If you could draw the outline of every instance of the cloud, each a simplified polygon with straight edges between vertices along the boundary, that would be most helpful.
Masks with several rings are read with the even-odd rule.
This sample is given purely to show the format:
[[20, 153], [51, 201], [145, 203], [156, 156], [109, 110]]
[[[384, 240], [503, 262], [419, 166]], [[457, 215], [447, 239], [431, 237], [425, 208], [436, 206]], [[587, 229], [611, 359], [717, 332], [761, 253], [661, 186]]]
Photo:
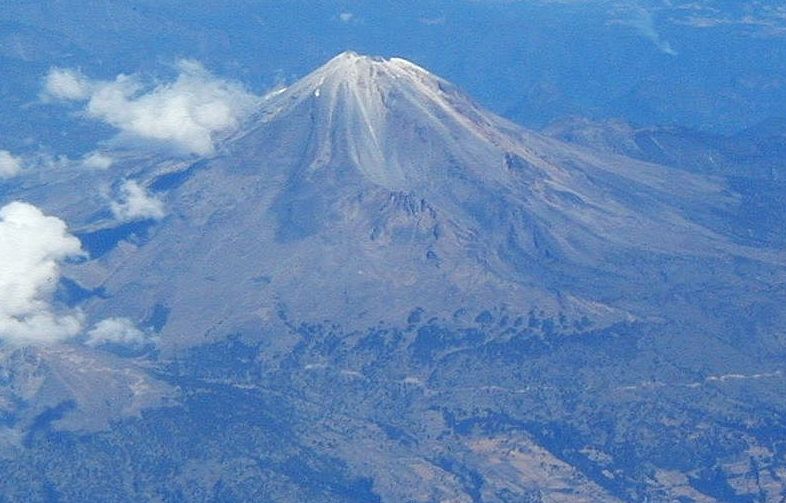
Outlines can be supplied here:
[[139, 78], [122, 74], [112, 81], [91, 80], [72, 70], [53, 68], [46, 77], [44, 85], [46, 95], [61, 99], [84, 102], [85, 116], [108, 123], [120, 131], [119, 139], [134, 143], [143, 143], [147, 146], [166, 146], [180, 153], [189, 154], [208, 155], [214, 153], [214, 136], [218, 133], [234, 130], [257, 106], [259, 99], [239, 84], [216, 78], [195, 61], [183, 60], [178, 63], [179, 74], [175, 81], [146, 89]]
[[154, 341], [150, 336], [136, 327], [133, 322], [126, 318], [110, 318], [98, 322], [87, 334], [86, 344], [93, 347], [108, 344], [117, 344], [136, 348], [144, 346]]
[[55, 342], [71, 337], [79, 333], [82, 327], [82, 314], [76, 310], [58, 312], [50, 301], [60, 279], [60, 264], [67, 259], [84, 255], [79, 240], [68, 232], [66, 224], [58, 218], [44, 215], [37, 207], [23, 202], [13, 202], [0, 209], [0, 297], [0, 340], [13, 344], [43, 344]]
[[443, 15], [439, 17], [422, 17], [418, 19], [418, 22], [424, 25], [429, 26], [437, 26], [446, 24], [446, 19]]
[[80, 159], [71, 159], [64, 155], [55, 155], [45, 152], [40, 152], [28, 155], [24, 157], [14, 155], [6, 150], [0, 150], [0, 179], [9, 178], [38, 170], [60, 170], [78, 167], [99, 170], [105, 170], [113, 166], [114, 160], [110, 155], [99, 152], [92, 152], [87, 154]]
[[82, 159], [81, 164], [85, 168], [101, 170], [105, 170], [111, 167], [114, 161], [111, 157], [105, 154], [98, 152], [94, 152], [87, 155]]
[[0, 179], [13, 177], [22, 172], [22, 159], [13, 155], [8, 150], [0, 150]]
[[720, 10], [708, 4], [688, 4], [688, 6], [681, 6], [672, 21], [674, 24], [688, 26], [699, 29], [708, 29], [726, 26], [731, 26], [737, 28], [744, 34], [767, 38], [774, 37], [781, 37], [786, 35], [786, 7], [780, 6], [765, 5], [759, 2], [741, 3], [735, 9]]
[[136, 182], [131, 180], [126, 180], [120, 188], [121, 195], [119, 200], [111, 202], [111, 210], [115, 218], [123, 222], [151, 219], [157, 220], [163, 218], [165, 214], [164, 206], [162, 201], [148, 194], [145, 188], [140, 185]]
[[354, 14], [350, 12], [342, 12], [339, 16], [339, 18], [342, 22], [347, 23], [351, 22], [354, 18]]
[[650, 41], [662, 52], [675, 57], [678, 53], [671, 46], [669, 42], [663, 39], [656, 29], [652, 13], [643, 7], [629, 5], [622, 8], [623, 17], [617, 19], [613, 19], [610, 23], [633, 27], [641, 36]]
[[93, 88], [93, 83], [80, 72], [72, 69], [52, 68], [45, 78], [43, 95], [44, 99], [71, 100], [82, 100], [88, 98]]

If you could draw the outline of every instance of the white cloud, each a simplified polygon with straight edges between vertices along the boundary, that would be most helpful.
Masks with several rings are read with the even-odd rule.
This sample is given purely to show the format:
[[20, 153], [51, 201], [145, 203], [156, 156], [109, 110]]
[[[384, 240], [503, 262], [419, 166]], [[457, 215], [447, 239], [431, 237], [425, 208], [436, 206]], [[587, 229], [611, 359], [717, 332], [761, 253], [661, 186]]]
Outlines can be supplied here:
[[669, 42], [663, 39], [656, 29], [652, 13], [645, 8], [633, 5], [624, 7], [620, 10], [624, 13], [624, 17], [612, 20], [610, 23], [633, 27], [641, 36], [650, 41], [662, 52], [669, 55], [674, 56], [678, 54], [671, 46]]
[[153, 341], [147, 334], [136, 327], [132, 321], [126, 318], [110, 318], [98, 322], [87, 334], [86, 344], [94, 347], [109, 343], [133, 347], [141, 347]]
[[45, 78], [44, 87], [44, 98], [67, 100], [82, 100], [88, 98], [92, 90], [93, 84], [89, 79], [79, 72], [71, 69], [54, 68], [50, 70]]
[[114, 216], [120, 221], [127, 222], [136, 220], [155, 219], [162, 219], [165, 215], [164, 205], [162, 201], [148, 194], [144, 187], [140, 186], [136, 181], [128, 180], [123, 183], [120, 189], [121, 195], [119, 200], [111, 202], [111, 210]]
[[342, 22], [347, 23], [351, 22], [354, 18], [354, 14], [350, 12], [342, 12], [339, 16], [339, 18]]
[[21, 158], [15, 156], [6, 150], [0, 150], [0, 178], [9, 178], [18, 175], [22, 169], [22, 162]]
[[217, 133], [234, 130], [259, 102], [259, 98], [249, 92], [239, 84], [216, 78], [197, 62], [185, 60], [178, 63], [179, 75], [175, 81], [146, 89], [138, 78], [122, 74], [112, 81], [85, 80], [72, 70], [54, 69], [46, 76], [45, 87], [47, 94], [63, 99], [85, 101], [85, 112], [87, 116], [107, 123], [120, 130], [121, 140], [166, 146], [182, 153], [204, 155], [214, 152], [214, 137]]
[[421, 17], [418, 21], [422, 24], [428, 26], [437, 26], [446, 24], [446, 19], [443, 15], [439, 17]]
[[52, 297], [60, 278], [59, 264], [66, 259], [83, 255], [79, 240], [68, 232], [66, 224], [58, 218], [44, 215], [36, 206], [20, 202], [13, 202], [0, 209], [0, 300], [0, 340], [14, 344], [43, 344], [55, 342], [78, 334], [82, 326], [82, 314], [75, 310], [58, 312], [51, 303]]
[[87, 154], [80, 159], [70, 159], [64, 155], [53, 155], [46, 152], [38, 152], [25, 157], [15, 156], [7, 150], [0, 150], [0, 179], [14, 177], [26, 172], [32, 172], [38, 170], [61, 170], [80, 166], [88, 169], [105, 170], [113, 166], [114, 160], [110, 155], [99, 152], [92, 152]]
[[105, 154], [98, 152], [94, 152], [87, 155], [82, 159], [81, 163], [83, 167], [91, 169], [105, 170], [111, 167], [113, 163], [113, 158]]
[[113, 163], [113, 159], [108, 155], [96, 152], [85, 155], [82, 159], [70, 159], [64, 155], [55, 155], [45, 152], [34, 153], [24, 157], [16, 156], [5, 150], [0, 150], [0, 179], [10, 178], [28, 173], [56, 170], [63, 170], [81, 166], [88, 169], [103, 170], [108, 169]]
[[742, 3], [735, 9], [720, 10], [710, 5], [704, 4], [689, 4], [690, 9], [685, 6], [681, 6], [683, 11], [672, 20], [675, 24], [688, 26], [699, 29], [708, 29], [723, 26], [733, 26], [743, 33], [766, 38], [786, 36], [786, 7], [765, 5], [761, 2], [747, 3]]

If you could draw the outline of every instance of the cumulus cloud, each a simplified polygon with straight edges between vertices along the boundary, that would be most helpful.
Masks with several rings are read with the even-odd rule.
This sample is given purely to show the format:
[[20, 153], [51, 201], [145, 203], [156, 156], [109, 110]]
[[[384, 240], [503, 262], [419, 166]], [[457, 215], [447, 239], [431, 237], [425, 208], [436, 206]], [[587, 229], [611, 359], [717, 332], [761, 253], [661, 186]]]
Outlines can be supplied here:
[[112, 81], [91, 80], [72, 70], [54, 68], [46, 76], [44, 85], [46, 95], [60, 99], [84, 102], [85, 116], [105, 122], [118, 129], [121, 134], [120, 139], [169, 147], [182, 153], [204, 155], [214, 153], [214, 138], [217, 133], [234, 130], [258, 104], [259, 98], [249, 92], [239, 84], [216, 78], [195, 61], [184, 60], [178, 63], [179, 75], [174, 82], [162, 84], [150, 88], [143, 85], [139, 78], [122, 74]]
[[116, 344], [136, 348], [142, 347], [154, 341], [149, 335], [137, 328], [133, 322], [126, 318], [110, 318], [98, 322], [87, 334], [86, 344], [93, 347], [108, 344]]
[[60, 278], [60, 264], [66, 259], [83, 255], [80, 241], [68, 232], [66, 224], [58, 218], [44, 215], [37, 207], [23, 202], [13, 202], [0, 209], [0, 300], [0, 340], [13, 344], [39, 343], [44, 344], [66, 339], [79, 333], [82, 327], [82, 314], [77, 310], [59, 311], [52, 305], [52, 297]]
[[22, 159], [13, 155], [8, 150], [0, 150], [0, 179], [13, 177], [19, 174], [22, 169]]
[[94, 84], [80, 72], [72, 69], [52, 68], [45, 78], [43, 96], [46, 99], [69, 100], [82, 100], [87, 98], [90, 94]]
[[158, 220], [165, 216], [165, 212], [163, 202], [157, 198], [149, 194], [146, 189], [133, 180], [126, 180], [120, 188], [120, 196], [119, 200], [112, 201], [110, 205], [113, 214], [115, 218], [123, 222], [139, 220], [152, 219]]

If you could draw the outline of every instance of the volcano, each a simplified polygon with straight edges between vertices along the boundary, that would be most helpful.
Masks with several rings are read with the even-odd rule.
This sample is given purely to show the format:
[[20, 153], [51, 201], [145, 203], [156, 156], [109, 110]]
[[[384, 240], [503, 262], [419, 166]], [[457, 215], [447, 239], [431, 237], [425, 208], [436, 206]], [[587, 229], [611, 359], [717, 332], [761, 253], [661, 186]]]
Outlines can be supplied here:
[[[262, 107], [240, 132], [222, 141], [217, 155], [177, 172], [149, 174], [149, 185], [162, 193], [172, 214], [153, 230], [143, 246], [123, 246], [74, 274], [90, 289], [102, 288], [115, 299], [111, 304], [96, 299], [98, 313], [116, 303], [138, 320], [150, 315], [155, 306], [165, 306], [169, 315], [162, 339], [165, 346], [202, 338], [222, 324], [227, 331], [267, 323], [284, 311], [301, 320], [333, 320], [352, 327], [404, 322], [409, 313], [419, 308], [444, 318], [469, 307], [526, 313], [533, 310], [575, 321], [587, 317], [603, 325], [649, 313], [646, 305], [635, 305], [643, 290], [649, 303], [662, 275], [661, 264], [674, 269], [697, 260], [720, 260], [731, 255], [746, 259], [777, 260], [761, 251], [740, 247], [724, 236], [716, 224], [735, 199], [718, 181], [628, 159], [601, 156], [528, 132], [484, 110], [450, 84], [406, 60], [373, 58], [345, 52], [292, 86], [266, 98]], [[620, 284], [627, 295], [618, 303]]]
[[[786, 406], [781, 392], [786, 334], [786, 256], [781, 249], [754, 246], [736, 235], [731, 224], [745, 202], [723, 179], [600, 152], [528, 131], [482, 108], [453, 85], [406, 60], [366, 57], [348, 51], [287, 88], [269, 94], [242, 127], [218, 140], [214, 155], [188, 162], [132, 158], [117, 168], [159, 196], [169, 213], [162, 220], [118, 227], [106, 217], [102, 197], [54, 198], [51, 193], [72, 194], [87, 174], [29, 188], [29, 198], [72, 222], [93, 258], [64, 267], [87, 319], [126, 316], [157, 336], [155, 351], [101, 356], [102, 349], [43, 350], [23, 361], [38, 368], [9, 376], [19, 389], [30, 375], [58, 368], [60, 385], [47, 387], [47, 408], [13, 424], [29, 424], [24, 454], [0, 464], [12, 486], [71, 494], [74, 478], [88, 464], [108, 476], [91, 477], [89, 492], [131, 499], [185, 499], [311, 501], [658, 501], [770, 497], [781, 492]], [[100, 394], [83, 391], [55, 399], [59, 390], [102, 379], [70, 379], [84, 361], [101, 361], [113, 388]], [[142, 465], [118, 467], [121, 473], [145, 473], [131, 485], [90, 461], [108, 455]], [[67, 466], [52, 482], [26, 477], [56, 458]], [[80, 418], [90, 416], [86, 395], [107, 418], [79, 427]], [[132, 397], [117, 401], [133, 418], [104, 405], [122, 393]], [[70, 365], [44, 364], [67, 356]]]

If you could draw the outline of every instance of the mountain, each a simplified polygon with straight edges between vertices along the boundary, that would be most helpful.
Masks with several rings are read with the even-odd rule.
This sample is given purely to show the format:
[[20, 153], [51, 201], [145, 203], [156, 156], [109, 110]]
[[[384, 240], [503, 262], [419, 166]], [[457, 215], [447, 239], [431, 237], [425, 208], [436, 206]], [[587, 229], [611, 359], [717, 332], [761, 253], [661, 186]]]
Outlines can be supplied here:
[[[221, 139], [214, 155], [186, 162], [127, 153], [112, 173], [71, 170], [20, 180], [13, 192], [68, 221], [92, 256], [64, 268], [75, 302], [91, 321], [123, 315], [158, 335], [158, 348], [130, 354], [108, 348], [88, 350], [77, 341], [43, 352], [34, 372], [16, 364], [6, 380], [21, 389], [40, 374], [68, 383], [78, 373], [94, 376], [35, 407], [35, 393], [11, 395], [3, 424], [22, 441], [0, 444], [3, 495], [73, 500], [87, 493], [106, 500], [435, 501], [768, 501], [783, 491], [784, 380], [786, 259], [783, 249], [740, 240], [727, 226], [742, 210], [743, 198], [723, 178], [594, 150], [520, 128], [478, 106], [455, 86], [407, 61], [343, 53], [290, 87], [268, 95], [242, 129]], [[107, 213], [103, 194], [78, 187], [98, 186], [119, 175], [137, 180], [162, 200], [169, 214], [161, 220], [118, 225]], [[100, 390], [127, 400], [106, 410], [89, 405]], [[150, 394], [128, 406], [140, 384]], [[103, 419], [80, 424], [79, 412]], [[78, 363], [49, 370], [66, 359]]]
[[546, 135], [572, 143], [582, 145], [597, 151], [605, 151], [694, 172], [731, 177], [742, 176], [774, 182], [782, 181], [784, 175], [781, 161], [786, 147], [786, 124], [781, 120], [769, 120], [736, 134], [729, 135], [715, 134], [677, 127], [637, 127], [622, 120], [594, 121], [579, 117], [573, 117], [553, 123], [542, 131]]
[[782, 161], [786, 152], [786, 127], [783, 121], [769, 120], [734, 135], [714, 134], [676, 127], [636, 127], [621, 120], [596, 121], [575, 117], [556, 122], [544, 129], [543, 133], [567, 142], [582, 145], [597, 151], [604, 151], [677, 168], [694, 173], [699, 173], [723, 178], [725, 184], [741, 197], [739, 211], [726, 221], [727, 230], [739, 241], [758, 246], [781, 248], [786, 244], [786, 229], [782, 224], [786, 214], [786, 206], [782, 196], [786, 188], [786, 173]]
[[[481, 109], [446, 82], [403, 60], [376, 60], [346, 52], [282, 93], [269, 97], [259, 113], [242, 132], [224, 142], [218, 155], [180, 172], [155, 175], [149, 184], [162, 192], [173, 214], [153, 230], [149, 241], [139, 249], [126, 248], [89, 263], [74, 275], [87, 289], [104, 288], [133, 317], [142, 318], [156, 305], [166, 305], [170, 316], [162, 339], [183, 341], [185, 332], [200, 338], [223, 320], [243, 326], [275, 318], [278, 309], [291, 310], [297, 319], [357, 321], [360, 327], [383, 320], [400, 322], [416, 307], [445, 316], [470, 305], [506, 305], [518, 312], [540, 310], [575, 321], [588, 314], [599, 322], [627, 320], [630, 305], [611, 307], [600, 285], [610, 273], [634, 283], [649, 270], [630, 266], [632, 256], [655, 264], [678, 257], [720, 258], [730, 254], [749, 259], [778, 260], [758, 250], [741, 248], [711, 229], [718, 216], [735, 203], [723, 186], [711, 180], [631, 161], [600, 157], [525, 131]], [[646, 278], [646, 296], [653, 295], [658, 280]], [[222, 295], [205, 296], [203, 292], [218, 288]], [[625, 301], [634, 302], [635, 291]]]

